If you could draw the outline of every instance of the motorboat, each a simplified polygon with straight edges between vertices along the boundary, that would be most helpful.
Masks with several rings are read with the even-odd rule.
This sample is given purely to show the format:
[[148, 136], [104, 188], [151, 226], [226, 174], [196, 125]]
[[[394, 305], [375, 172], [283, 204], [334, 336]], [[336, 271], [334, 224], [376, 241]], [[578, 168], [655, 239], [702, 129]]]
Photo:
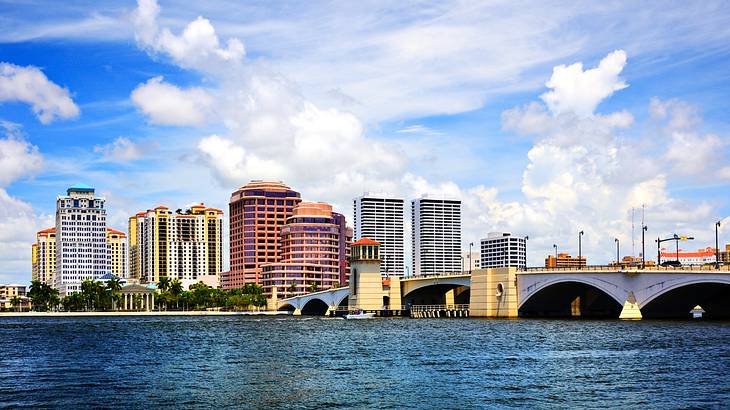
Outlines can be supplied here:
[[357, 312], [350, 313], [345, 316], [345, 319], [351, 320], [360, 319], [372, 319], [375, 317], [375, 313], [371, 312], [367, 313], [362, 311], [355, 311]]

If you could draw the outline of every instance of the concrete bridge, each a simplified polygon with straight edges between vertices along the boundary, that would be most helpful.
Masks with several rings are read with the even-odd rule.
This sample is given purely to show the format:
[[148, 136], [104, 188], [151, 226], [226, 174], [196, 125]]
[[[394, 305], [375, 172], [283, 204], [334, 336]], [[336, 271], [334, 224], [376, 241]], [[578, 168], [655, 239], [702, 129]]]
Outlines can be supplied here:
[[[689, 317], [689, 311], [699, 304], [710, 318], [730, 318], [730, 268], [724, 266], [720, 269], [675, 268], [624, 269], [604, 267], [588, 267], [578, 270], [534, 269], [519, 271], [514, 268], [477, 269], [470, 275], [459, 273], [398, 279], [391, 278], [391, 288], [398, 281], [400, 301], [392, 288], [388, 294], [391, 305], [402, 305], [405, 311], [414, 306], [468, 306], [470, 317], [601, 317], [631, 319], [673, 317]], [[280, 301], [278, 307], [306, 314], [312, 310], [329, 313], [338, 309], [346, 309], [349, 287], [305, 295]], [[379, 300], [386, 290], [376, 289], [372, 298]]]
[[337, 311], [339, 307], [347, 308], [348, 304], [349, 287], [326, 290], [293, 297], [276, 301], [276, 310], [290, 310], [295, 315], [305, 314], [310, 315], [315, 314], [319, 315], [323, 314], [329, 316], [332, 312]]

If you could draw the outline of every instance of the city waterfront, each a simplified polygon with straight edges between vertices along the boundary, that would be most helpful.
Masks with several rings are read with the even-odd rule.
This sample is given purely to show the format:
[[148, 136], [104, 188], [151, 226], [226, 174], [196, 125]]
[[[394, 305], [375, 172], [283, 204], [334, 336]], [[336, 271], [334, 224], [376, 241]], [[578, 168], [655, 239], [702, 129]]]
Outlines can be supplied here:
[[140, 407], [339, 408], [607, 407], [723, 407], [730, 403], [730, 345], [730, 322], [692, 321], [485, 320], [481, 319], [426, 320], [388, 319], [357, 321], [303, 317], [108, 317], [0, 318], [0, 408], [47, 406], [61, 408]]

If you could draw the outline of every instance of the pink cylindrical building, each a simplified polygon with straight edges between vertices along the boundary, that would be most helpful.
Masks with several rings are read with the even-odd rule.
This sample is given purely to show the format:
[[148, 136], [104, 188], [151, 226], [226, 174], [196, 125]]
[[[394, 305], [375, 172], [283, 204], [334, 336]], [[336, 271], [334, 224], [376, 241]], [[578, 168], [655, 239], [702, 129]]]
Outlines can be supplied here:
[[278, 263], [263, 264], [262, 269], [262, 282], [264, 294], [269, 298], [276, 287], [277, 297], [286, 297], [309, 292], [329, 289], [346, 283], [349, 266], [347, 256], [352, 236], [352, 230], [346, 227], [343, 216], [332, 211], [332, 206], [324, 203], [311, 203], [303, 202], [294, 207], [292, 215], [281, 229], [281, 259]]

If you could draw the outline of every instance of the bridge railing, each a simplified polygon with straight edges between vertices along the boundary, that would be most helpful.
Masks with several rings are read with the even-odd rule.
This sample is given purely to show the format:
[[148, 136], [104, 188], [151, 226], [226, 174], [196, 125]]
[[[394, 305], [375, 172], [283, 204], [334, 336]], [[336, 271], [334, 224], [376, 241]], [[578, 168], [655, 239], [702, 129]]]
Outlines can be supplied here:
[[434, 274], [424, 274], [418, 275], [402, 276], [401, 280], [413, 279], [432, 278], [441, 277], [460, 276], [469, 275], [468, 270], [463, 272], [446, 272]]
[[636, 266], [599, 265], [587, 265], [589, 266], [577, 267], [530, 267], [518, 270], [521, 272], [535, 272], [558, 271], [610, 271], [614, 272], [619, 271], [633, 270], [644, 271], [658, 271], [662, 272], [667, 271], [695, 271], [699, 272], [716, 271], [730, 272], [730, 265], [722, 265], [717, 269], [713, 264], [712, 266], [702, 265], [688, 265], [675, 267], [669, 266], [647, 266], [643, 268]]
[[469, 304], [436, 304], [434, 305], [412, 305], [410, 308], [411, 312], [430, 311], [435, 311], [458, 310], [469, 310]]

